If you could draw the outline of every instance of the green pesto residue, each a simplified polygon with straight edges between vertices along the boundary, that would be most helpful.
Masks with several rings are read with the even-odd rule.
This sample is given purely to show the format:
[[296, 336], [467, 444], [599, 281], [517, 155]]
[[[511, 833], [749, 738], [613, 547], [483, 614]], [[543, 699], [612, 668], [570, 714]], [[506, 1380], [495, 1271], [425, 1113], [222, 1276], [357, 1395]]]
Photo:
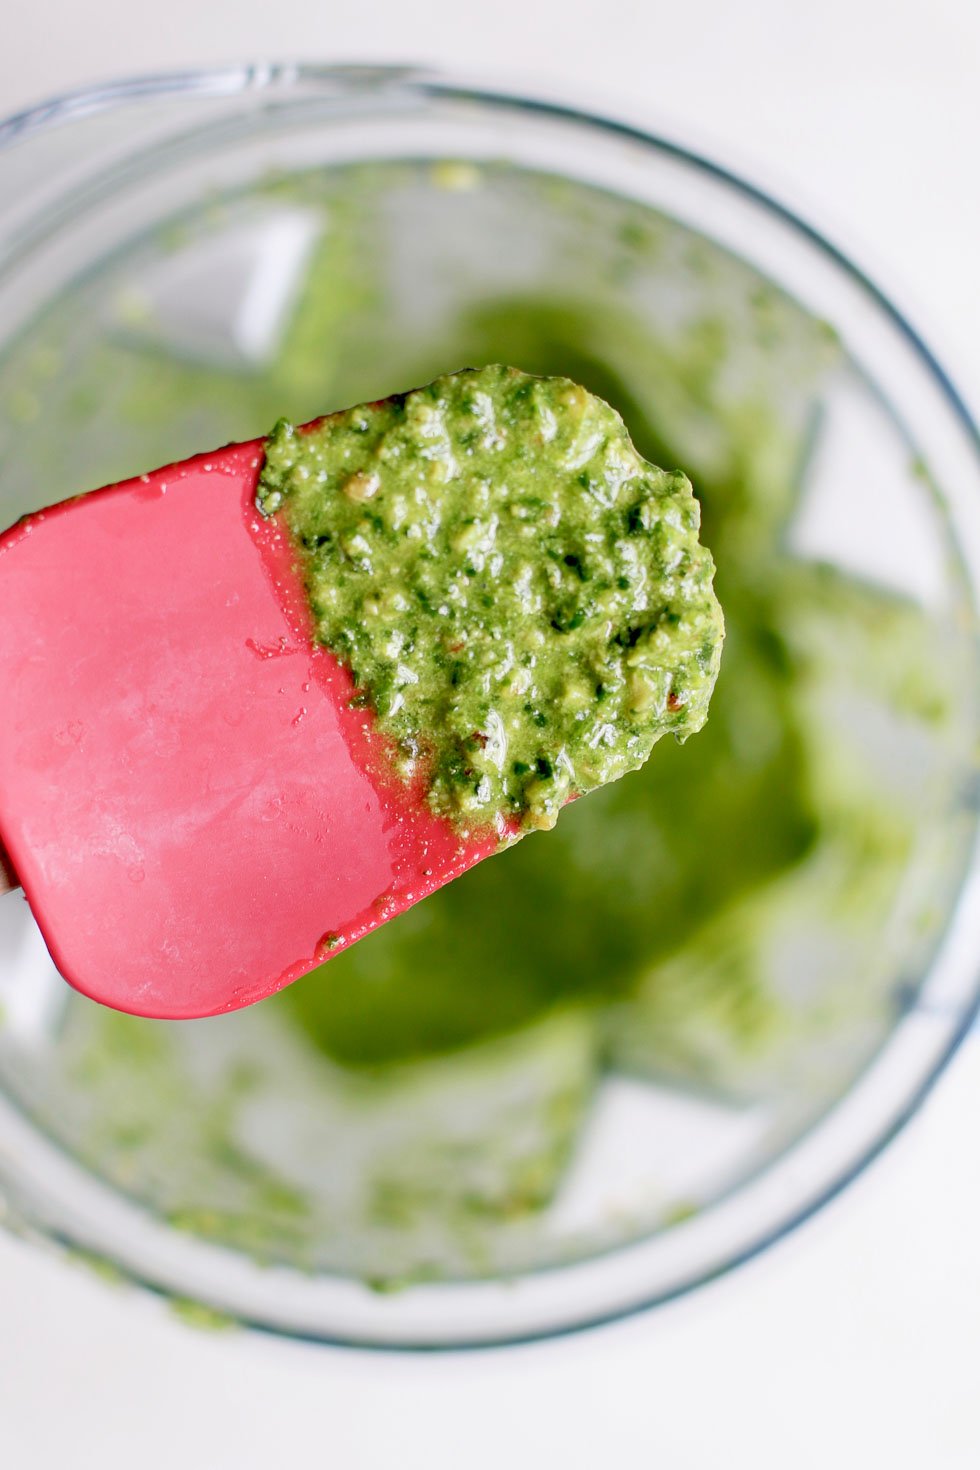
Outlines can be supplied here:
[[[284, 411], [295, 423], [470, 363], [512, 362], [531, 374], [566, 374], [616, 407], [645, 459], [686, 468], [696, 486], [729, 632], [707, 727], [683, 748], [667, 740], [639, 772], [569, 806], [547, 842], [520, 842], [502, 863], [483, 863], [262, 1005], [187, 1027], [115, 1014], [71, 993], [47, 1044], [21, 1043], [13, 1007], [0, 1037], [2, 1085], [98, 1177], [182, 1231], [263, 1263], [362, 1279], [389, 1290], [417, 1281], [519, 1273], [594, 1253], [677, 1221], [773, 1157], [841, 1095], [883, 1041], [949, 911], [958, 859], [949, 814], [973, 834], [964, 783], [973, 767], [973, 620], [955, 634], [947, 614], [793, 551], [795, 518], [837, 394], [846, 354], [821, 324], [740, 262], [644, 207], [511, 166], [400, 162], [323, 168], [261, 184], [261, 198], [230, 199], [182, 223], [184, 243], [146, 239], [79, 281], [0, 363], [1, 494], [7, 520], [50, 499], [50, 485], [79, 491], [253, 432]], [[272, 356], [250, 371], [111, 329], [116, 292], [174, 248], [187, 255], [257, 209], [312, 208], [324, 222], [290, 321]], [[652, 1101], [676, 1093], [651, 1127], [657, 1146], [622, 1170], [604, 1143], [593, 1211], [581, 1210], [583, 1166], [592, 1167], [623, 1075]], [[663, 1150], [688, 1151], [690, 1097], [723, 1108], [711, 1176], [664, 1185]], [[768, 1130], [746, 1157], [742, 1120]], [[65, 433], [24, 432], [29, 415]], [[861, 501], [859, 460], [845, 469]]]
[[460, 823], [551, 827], [567, 797], [587, 792], [643, 765], [656, 741], [669, 730], [682, 740], [703, 726], [721, 655], [724, 621], [712, 589], [713, 561], [698, 539], [700, 512], [686, 476], [650, 465], [634, 450], [621, 417], [606, 403], [564, 377], [537, 378], [508, 367], [492, 366], [441, 377], [422, 389], [331, 415], [308, 432], [280, 420], [267, 443], [257, 502], [267, 516], [280, 511], [300, 548], [318, 639], [345, 661], [399, 749], [403, 774], [426, 771], [432, 807]]
[[190, 1298], [174, 1297], [169, 1300], [169, 1307], [172, 1314], [186, 1325], [205, 1331], [226, 1331], [240, 1325], [234, 1317]]

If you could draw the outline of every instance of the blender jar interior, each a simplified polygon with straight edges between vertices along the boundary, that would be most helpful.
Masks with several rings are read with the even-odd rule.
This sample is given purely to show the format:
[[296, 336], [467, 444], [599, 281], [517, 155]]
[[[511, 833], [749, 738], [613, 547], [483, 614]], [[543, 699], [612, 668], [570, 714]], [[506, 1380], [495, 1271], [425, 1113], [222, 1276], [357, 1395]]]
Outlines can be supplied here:
[[[741, 1197], [848, 1098], [916, 1008], [956, 906], [972, 842], [975, 672], [970, 560], [930, 450], [849, 336], [849, 315], [817, 312], [770, 274], [756, 224], [738, 249], [658, 202], [630, 193], [598, 153], [576, 172], [549, 135], [532, 158], [476, 102], [404, 96], [393, 79], [389, 111], [416, 109], [417, 138], [356, 81], [264, 108], [244, 93], [188, 127], [188, 100], [154, 101], [133, 141], [113, 111], [93, 115], [108, 162], [72, 192], [63, 179], [14, 241], [0, 285], [0, 520], [207, 447], [421, 383], [440, 372], [497, 360], [578, 379], [619, 407], [642, 454], [689, 473], [701, 498], [730, 635], [708, 729], [683, 749], [659, 747], [646, 769], [563, 814], [558, 827], [481, 868], [268, 1003], [198, 1023], [148, 1022], [100, 1010], [58, 978], [24, 903], [0, 903], [0, 1080], [19, 1133], [11, 1151], [49, 1150], [45, 1181], [4, 1170], [12, 1202], [33, 1223], [168, 1289], [271, 1325], [294, 1325], [276, 1290], [285, 1275], [374, 1295], [376, 1306], [533, 1278], [674, 1237]], [[327, 1300], [304, 1330], [350, 1335]], [[263, 1267], [262, 1299], [248, 1306], [235, 1286]], [[430, 1335], [466, 1338], [480, 1314]], [[600, 1288], [582, 1316], [612, 1309]], [[9, 150], [12, 158], [52, 138], [44, 133]], [[513, 137], [546, 127], [525, 117]], [[965, 1016], [970, 987], [949, 1012]]]

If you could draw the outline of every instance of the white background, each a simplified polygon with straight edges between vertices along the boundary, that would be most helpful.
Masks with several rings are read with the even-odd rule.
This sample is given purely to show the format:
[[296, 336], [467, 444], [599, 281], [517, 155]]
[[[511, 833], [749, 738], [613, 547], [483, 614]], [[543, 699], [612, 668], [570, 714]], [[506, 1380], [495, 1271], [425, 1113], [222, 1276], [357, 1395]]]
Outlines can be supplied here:
[[[846, 1196], [764, 1258], [692, 1298], [625, 1324], [538, 1347], [436, 1357], [395, 1357], [292, 1345], [245, 1333], [208, 1335], [183, 1326], [152, 1299], [108, 1287], [83, 1271], [0, 1236], [0, 1463], [5, 1469], [224, 1470], [315, 1465], [347, 1470], [505, 1470], [664, 1466], [664, 1470], [977, 1469], [980, 1456], [980, 1036], [970, 1041], [906, 1135]], [[0, 111], [9, 112], [57, 91], [124, 73], [245, 59], [416, 60], [524, 80], [632, 117], [698, 144], [778, 190], [852, 250], [912, 312], [975, 404], [980, 396], [980, 8], [974, 0], [494, 0], [483, 15], [463, 0], [167, 0], [18, 0], [5, 6], [0, 61]]]

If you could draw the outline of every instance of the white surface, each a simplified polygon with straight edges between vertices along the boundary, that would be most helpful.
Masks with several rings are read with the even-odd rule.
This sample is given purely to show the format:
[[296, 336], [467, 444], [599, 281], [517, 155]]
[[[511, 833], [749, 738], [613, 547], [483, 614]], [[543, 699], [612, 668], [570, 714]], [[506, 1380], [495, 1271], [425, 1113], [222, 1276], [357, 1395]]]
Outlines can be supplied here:
[[533, 1347], [440, 1356], [396, 1356], [293, 1345], [246, 1333], [210, 1334], [184, 1327], [154, 1301], [106, 1286], [83, 1268], [49, 1260], [0, 1235], [0, 1456], [11, 1470], [73, 1469], [287, 1470], [292, 1465], [357, 1470], [805, 1470], [975, 1470], [980, 1452], [976, 1391], [980, 1321], [980, 1154], [973, 1137], [980, 1110], [980, 1043], [972, 1043], [901, 1141], [846, 1197], [766, 1256], [697, 1295], [617, 1326]]
[[[245, 1334], [206, 1336], [171, 1319], [156, 1301], [121, 1291], [0, 1235], [0, 1464], [13, 1470], [83, 1469], [202, 1470], [317, 1464], [349, 1470], [663, 1466], [668, 1470], [807, 1470], [812, 1466], [974, 1469], [980, 1461], [977, 1367], [980, 1362], [980, 1039], [972, 1040], [922, 1114], [882, 1162], [819, 1218], [764, 1258], [693, 1298], [613, 1328], [537, 1347], [486, 1354], [404, 1358], [311, 1348]], [[777, 188], [855, 252], [911, 308], [976, 404], [980, 382], [980, 295], [975, 284], [980, 228], [980, 7], [972, 0], [609, 0], [496, 0], [484, 18], [461, 0], [214, 2], [177, 0], [148, 8], [117, 0], [7, 6], [0, 60], [0, 105], [6, 112], [56, 91], [124, 72], [248, 58], [419, 59], [493, 75], [519, 65], [528, 78], [697, 142]]]

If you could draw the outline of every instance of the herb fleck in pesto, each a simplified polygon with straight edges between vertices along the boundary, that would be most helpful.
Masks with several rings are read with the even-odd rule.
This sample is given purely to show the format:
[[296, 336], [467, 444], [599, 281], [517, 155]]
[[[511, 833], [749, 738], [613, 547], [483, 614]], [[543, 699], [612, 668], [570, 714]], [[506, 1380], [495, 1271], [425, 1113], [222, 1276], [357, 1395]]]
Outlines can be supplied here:
[[403, 776], [426, 771], [432, 808], [463, 826], [551, 827], [565, 801], [638, 768], [668, 730], [682, 740], [703, 725], [721, 654], [724, 621], [712, 589], [713, 559], [698, 542], [699, 508], [685, 475], [651, 466], [634, 450], [620, 416], [604, 402], [565, 378], [536, 378], [509, 367], [491, 366], [445, 376], [416, 391], [330, 415], [306, 431], [280, 420], [269, 438], [256, 501], [265, 515], [281, 514], [302, 558], [317, 638], [345, 662], [399, 749]]

